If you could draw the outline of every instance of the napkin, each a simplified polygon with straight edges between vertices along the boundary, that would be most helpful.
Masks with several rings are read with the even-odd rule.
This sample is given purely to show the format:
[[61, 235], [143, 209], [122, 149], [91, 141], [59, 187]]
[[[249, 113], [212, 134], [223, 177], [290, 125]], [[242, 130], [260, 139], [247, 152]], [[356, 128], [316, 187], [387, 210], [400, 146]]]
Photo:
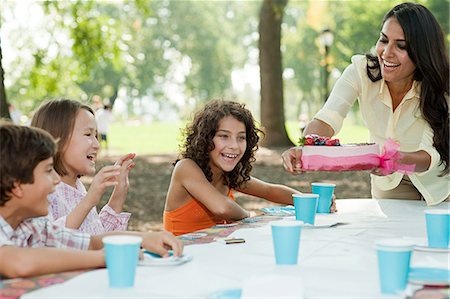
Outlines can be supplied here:
[[269, 275], [253, 277], [243, 282], [242, 293], [241, 298], [296, 298], [300, 299], [304, 298], [304, 293], [301, 279], [297, 276], [280, 275], [274, 274], [273, 275]]

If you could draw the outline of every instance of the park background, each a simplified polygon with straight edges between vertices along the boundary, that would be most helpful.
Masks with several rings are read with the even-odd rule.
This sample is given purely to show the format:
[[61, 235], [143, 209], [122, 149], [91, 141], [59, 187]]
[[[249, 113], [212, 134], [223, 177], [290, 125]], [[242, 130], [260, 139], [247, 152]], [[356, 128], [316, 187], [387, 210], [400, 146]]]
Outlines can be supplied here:
[[[97, 108], [105, 104], [113, 105], [114, 122], [109, 133], [109, 150], [101, 153], [98, 167], [114, 162], [118, 155], [130, 152], [137, 152], [136, 167], [130, 174], [130, 188], [126, 209], [133, 213], [130, 225], [134, 230], [160, 229], [164, 202], [180, 138], [180, 131], [196, 109], [212, 98], [221, 98], [245, 103], [266, 133], [252, 175], [268, 181], [286, 184], [302, 191], [310, 191], [311, 181], [335, 182], [337, 198], [370, 197], [369, 175], [365, 172], [349, 172], [339, 173], [321, 172], [292, 176], [282, 170], [280, 152], [298, 141], [303, 126], [322, 106], [331, 88], [354, 54], [371, 52], [378, 38], [384, 13], [401, 1], [381, 0], [320, 1], [316, 0], [200, 1], [154, 0], [42, 1], [0, 0], [0, 115], [26, 125], [34, 109], [47, 99], [65, 97], [79, 100]], [[338, 137], [343, 142], [368, 142], [368, 134], [360, 118], [356, 102]], [[422, 0], [417, 2], [426, 5], [438, 19], [449, 40], [449, 0]], [[237, 200], [248, 209], [257, 209], [270, 203], [240, 195]], [[88, 186], [91, 178], [84, 176], [83, 180]]]

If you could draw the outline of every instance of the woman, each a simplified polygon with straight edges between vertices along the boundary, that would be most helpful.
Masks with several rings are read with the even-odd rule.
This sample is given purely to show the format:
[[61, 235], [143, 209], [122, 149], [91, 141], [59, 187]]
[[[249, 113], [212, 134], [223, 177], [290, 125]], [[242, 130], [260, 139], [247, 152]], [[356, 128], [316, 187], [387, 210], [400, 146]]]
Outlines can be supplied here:
[[[380, 169], [375, 169], [371, 175], [372, 197], [377, 198], [425, 199], [428, 205], [437, 204], [449, 198], [449, 105], [448, 101], [449, 87], [449, 62], [443, 32], [435, 18], [427, 8], [422, 5], [414, 3], [402, 3], [390, 10], [384, 18], [379, 40], [376, 45], [376, 55], [357, 55], [352, 58], [352, 63], [344, 72], [337, 82], [326, 103], [305, 129], [305, 134], [315, 134], [331, 137], [340, 130], [343, 120], [357, 97], [362, 115], [369, 130], [371, 142], [382, 144], [390, 137], [400, 144], [401, 157], [398, 162], [415, 165], [415, 172], [409, 176], [396, 172], [382, 177]], [[289, 172], [294, 173], [300, 168], [301, 148], [292, 148], [283, 153], [283, 165]]]

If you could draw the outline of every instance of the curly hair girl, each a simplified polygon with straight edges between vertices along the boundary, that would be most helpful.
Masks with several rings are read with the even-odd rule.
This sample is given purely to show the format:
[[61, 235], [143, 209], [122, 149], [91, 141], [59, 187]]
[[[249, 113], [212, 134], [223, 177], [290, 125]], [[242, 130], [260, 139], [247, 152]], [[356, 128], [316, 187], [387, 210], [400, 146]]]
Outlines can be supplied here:
[[289, 187], [265, 182], [251, 176], [252, 164], [255, 160], [255, 153], [258, 148], [259, 134], [263, 132], [257, 128], [251, 113], [243, 104], [220, 100], [209, 101], [196, 115], [184, 131], [185, 139], [181, 147], [179, 159], [176, 161], [167, 195], [163, 220], [165, 229], [177, 235], [183, 234], [207, 228], [225, 222], [238, 220], [248, 217], [252, 214], [237, 204], [233, 194], [234, 190], [274, 202], [285, 204], [292, 204], [292, 194], [301, 192]]
[[244, 154], [236, 166], [232, 171], [224, 173], [225, 180], [225, 184], [234, 189], [241, 187], [244, 182], [250, 180], [250, 173], [252, 169], [252, 164], [255, 160], [254, 154], [258, 148], [259, 133], [264, 133], [255, 126], [255, 122], [250, 111], [246, 109], [244, 104], [228, 101], [215, 100], [206, 104], [204, 108], [196, 113], [192, 122], [185, 127], [184, 134], [186, 138], [181, 150], [181, 157], [191, 159], [197, 163], [203, 171], [208, 181], [212, 182], [212, 174], [210, 166], [208, 164], [210, 160], [209, 154], [214, 148], [213, 139], [217, 131], [220, 120], [227, 116], [231, 116], [245, 125], [247, 146]]

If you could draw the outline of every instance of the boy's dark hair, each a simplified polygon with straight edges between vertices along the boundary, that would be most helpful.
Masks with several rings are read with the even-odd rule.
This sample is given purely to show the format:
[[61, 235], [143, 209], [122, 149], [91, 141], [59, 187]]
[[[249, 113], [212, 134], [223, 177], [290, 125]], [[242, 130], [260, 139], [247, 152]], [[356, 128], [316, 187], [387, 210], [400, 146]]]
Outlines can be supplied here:
[[78, 101], [67, 99], [61, 99], [59, 100], [51, 100], [42, 104], [34, 114], [31, 122], [31, 126], [43, 129], [51, 134], [55, 138], [58, 140], [58, 150], [54, 158], [54, 167], [57, 173], [62, 176], [66, 175], [67, 171], [64, 166], [62, 159], [63, 151], [70, 140], [74, 128], [75, 122], [78, 112], [83, 108], [94, 115], [94, 111], [88, 106]]
[[1, 190], [0, 206], [3, 206], [11, 197], [11, 193], [16, 183], [32, 184], [34, 181], [33, 172], [37, 165], [42, 161], [52, 157], [56, 153], [57, 147], [54, 138], [47, 132], [41, 129], [15, 125], [5, 121], [0, 121], [0, 173], [1, 179], [0, 192]]
[[208, 181], [212, 181], [212, 174], [211, 169], [208, 164], [209, 162], [209, 154], [214, 148], [213, 139], [217, 131], [220, 120], [227, 116], [231, 116], [244, 124], [246, 129], [246, 136], [247, 146], [243, 157], [231, 172], [224, 173], [226, 184], [231, 188], [235, 189], [241, 186], [250, 179], [250, 173], [252, 169], [252, 164], [255, 160], [254, 155], [258, 147], [259, 138], [258, 134], [263, 132], [255, 126], [255, 122], [250, 111], [242, 104], [235, 102], [220, 100], [212, 100], [205, 105], [204, 108], [196, 113], [192, 122], [184, 129], [183, 133], [185, 140], [181, 146], [180, 153], [181, 158], [189, 158], [196, 162], [203, 171]]

